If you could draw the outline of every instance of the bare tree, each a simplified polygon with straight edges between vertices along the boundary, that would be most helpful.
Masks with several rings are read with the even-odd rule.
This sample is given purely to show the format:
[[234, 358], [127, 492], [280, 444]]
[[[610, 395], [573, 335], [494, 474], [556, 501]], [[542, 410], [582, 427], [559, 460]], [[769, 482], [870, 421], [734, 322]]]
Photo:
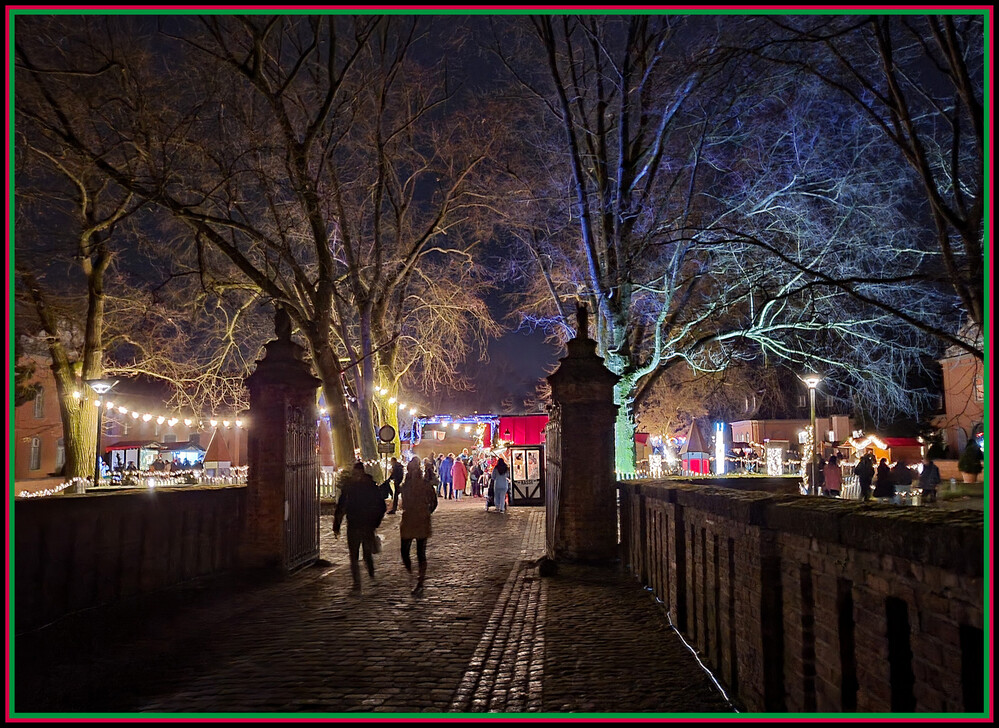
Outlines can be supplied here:
[[[864, 299], [865, 287], [876, 284], [926, 311], [939, 310], [944, 299], [930, 286], [912, 287], [913, 275], [892, 270], [900, 261], [893, 255], [881, 256], [882, 243], [902, 239], [913, 227], [899, 224], [901, 205], [895, 170], [881, 162], [856, 114], [838, 114], [839, 126], [831, 130], [819, 128], [829, 109], [819, 89], [798, 89], [790, 72], [770, 66], [770, 76], [712, 61], [722, 33], [739, 30], [698, 22], [686, 27], [683, 44], [674, 43], [678, 26], [686, 21], [674, 18], [548, 18], [530, 19], [539, 55], [497, 47], [521, 85], [558, 124], [558, 136], [542, 136], [537, 143], [548, 153], [531, 155], [532, 172], [513, 163], [523, 209], [536, 209], [511, 226], [530, 252], [528, 262], [537, 273], [528, 299], [539, 306], [526, 320], [560, 331], [567, 328], [563, 308], [574, 295], [588, 300], [599, 315], [595, 337], [609, 367], [619, 375], [618, 470], [633, 468], [632, 408], [671, 367], [686, 366], [700, 372], [720, 372], [734, 361], [770, 356], [796, 367], [821, 365], [886, 415], [914, 410], [907, 374], [928, 351], [921, 333], [898, 332], [895, 306]], [[546, 74], [531, 73], [541, 55]], [[871, 283], [868, 275], [892, 271]], [[701, 31], [704, 43], [691, 43]]]
[[[983, 236], [985, 192], [984, 163], [984, 15], [946, 15], [931, 16], [797, 17], [768, 19], [769, 28], [759, 28], [766, 41], [743, 45], [769, 62], [784, 64], [822, 80], [871, 123], [893, 147], [898, 158], [906, 164], [927, 205], [935, 236], [933, 242], [913, 241], [922, 254], [932, 253], [933, 265], [916, 269], [924, 280], [950, 286], [967, 317], [980, 330], [984, 330], [984, 259]], [[942, 325], [936, 319], [895, 307], [895, 302], [871, 295], [865, 302], [895, 310], [900, 320], [983, 359], [983, 350], [957, 331], [964, 323]], [[851, 280], [842, 282], [843, 290], [855, 293]]]
[[[417, 58], [428, 24], [420, 18], [357, 17], [210, 17], [170, 21], [154, 39], [162, 50], [158, 58], [121, 54], [108, 63], [121, 72], [106, 77], [102, 94], [114, 115], [96, 116], [75, 112], [73, 87], [43, 71], [43, 49], [18, 48], [19, 66], [45, 100], [33, 113], [50, 133], [88, 158], [113, 181], [185, 224], [199, 242], [202, 263], [221, 253], [257, 293], [288, 311], [298, 328], [321, 380], [332, 421], [335, 457], [340, 464], [354, 458], [355, 442], [365, 458], [375, 454], [371, 394], [379, 381], [395, 386], [394, 353], [405, 327], [408, 297], [424, 290], [416, 277], [424, 263], [467, 253], [476, 240], [463, 240], [465, 211], [472, 205], [476, 171], [487, 156], [488, 142], [470, 117], [443, 112], [453, 93], [445, 63], [429, 67]], [[108, 23], [104, 32], [107, 47], [115, 50], [119, 29]], [[112, 107], [112, 99], [125, 97], [131, 103]]]

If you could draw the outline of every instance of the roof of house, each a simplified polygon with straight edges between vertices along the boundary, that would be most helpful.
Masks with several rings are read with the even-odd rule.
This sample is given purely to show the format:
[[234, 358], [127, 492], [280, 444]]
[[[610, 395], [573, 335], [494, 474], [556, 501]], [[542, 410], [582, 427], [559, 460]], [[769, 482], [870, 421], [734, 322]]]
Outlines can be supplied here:
[[681, 449], [681, 454], [700, 452], [705, 453], [709, 452], [700, 430], [697, 426], [695, 421], [691, 426], [686, 442]]

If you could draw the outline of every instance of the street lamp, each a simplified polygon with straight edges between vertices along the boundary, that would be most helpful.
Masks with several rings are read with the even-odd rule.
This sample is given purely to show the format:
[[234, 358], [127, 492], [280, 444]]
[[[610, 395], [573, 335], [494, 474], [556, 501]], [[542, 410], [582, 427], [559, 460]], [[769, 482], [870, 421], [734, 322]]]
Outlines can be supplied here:
[[817, 486], [818, 480], [817, 475], [818, 455], [816, 425], [816, 416], [815, 397], [816, 388], [823, 379], [820, 375], [813, 373], [806, 373], [801, 378], [809, 388], [810, 398], [810, 424], [812, 439], [812, 451], [809, 466], [809, 487], [813, 495], [819, 495]]
[[[96, 451], [94, 478], [94, 487], [96, 488], [100, 482], [100, 469], [101, 455], [100, 451], [102, 436], [102, 408], [97, 407], [97, 428]], [[106, 379], [83, 380], [97, 395], [102, 396], [108, 393], [118, 382], [118, 380]]]

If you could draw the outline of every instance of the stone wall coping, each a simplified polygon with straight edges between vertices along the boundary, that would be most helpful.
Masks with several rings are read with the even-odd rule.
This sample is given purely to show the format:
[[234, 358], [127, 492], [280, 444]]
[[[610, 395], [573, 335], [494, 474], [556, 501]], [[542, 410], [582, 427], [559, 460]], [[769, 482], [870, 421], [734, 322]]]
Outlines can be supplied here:
[[91, 491], [85, 494], [65, 493], [48, 497], [16, 498], [15, 502], [19, 508], [23, 506], [32, 507], [45, 507], [49, 505], [62, 502], [91, 501], [97, 498], [105, 499], [109, 498], [147, 496], [152, 495], [174, 495], [186, 493], [224, 490], [231, 489], [245, 489], [247, 484], [200, 484], [201, 485], [165, 486], [150, 488], [126, 488], [104, 491]]
[[888, 556], [893, 556], [971, 576], [982, 576], [984, 568], [984, 513], [977, 511], [949, 511], [812, 497], [773, 494], [658, 481], [629, 482], [619, 484], [627, 492], [713, 514], [761, 528]]

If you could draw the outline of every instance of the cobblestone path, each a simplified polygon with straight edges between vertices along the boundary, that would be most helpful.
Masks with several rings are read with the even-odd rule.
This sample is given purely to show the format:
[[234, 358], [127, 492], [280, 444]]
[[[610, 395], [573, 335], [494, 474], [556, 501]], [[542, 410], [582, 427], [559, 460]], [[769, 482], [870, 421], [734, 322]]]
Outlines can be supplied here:
[[376, 558], [376, 579], [365, 579], [361, 595], [351, 595], [345, 540], [332, 539], [330, 516], [321, 518], [322, 564], [281, 579], [256, 582], [236, 576], [186, 586], [114, 606], [73, 615], [43, 629], [15, 637], [14, 715], [90, 712], [159, 715], [234, 713], [316, 715], [367, 712], [404, 714], [509, 713], [697, 713], [733, 710], [668, 625], [660, 608], [633, 579], [611, 567], [562, 566], [558, 577], [541, 580], [533, 563], [544, 549], [544, 511], [539, 508], [513, 508], [508, 515], [484, 512], [481, 499], [457, 502], [444, 501], [434, 516], [434, 534], [428, 544], [429, 579], [423, 597], [410, 596], [411, 580], [398, 555], [398, 515], [387, 516], [380, 532], [386, 536], [385, 551]]

